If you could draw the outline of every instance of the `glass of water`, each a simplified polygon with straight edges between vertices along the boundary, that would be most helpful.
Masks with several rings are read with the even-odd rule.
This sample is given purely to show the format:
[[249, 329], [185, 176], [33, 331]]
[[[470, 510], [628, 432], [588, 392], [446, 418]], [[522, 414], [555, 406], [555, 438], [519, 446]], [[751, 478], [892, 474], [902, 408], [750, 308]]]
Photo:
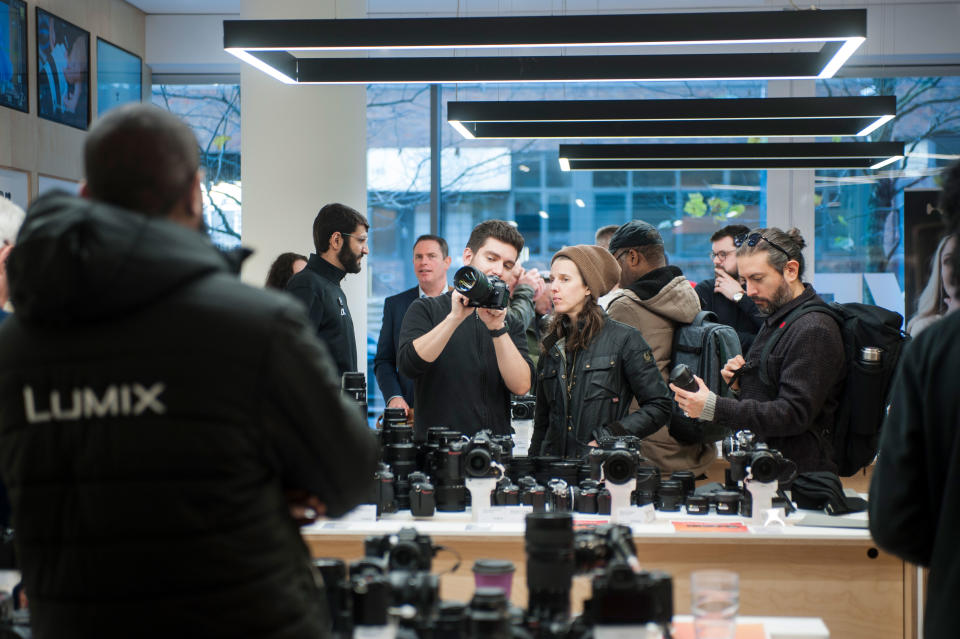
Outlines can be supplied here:
[[733, 639], [736, 629], [736, 616], [739, 605], [739, 581], [738, 574], [730, 571], [714, 570], [693, 571], [691, 579], [692, 614], [694, 619], [694, 628], [696, 639]]

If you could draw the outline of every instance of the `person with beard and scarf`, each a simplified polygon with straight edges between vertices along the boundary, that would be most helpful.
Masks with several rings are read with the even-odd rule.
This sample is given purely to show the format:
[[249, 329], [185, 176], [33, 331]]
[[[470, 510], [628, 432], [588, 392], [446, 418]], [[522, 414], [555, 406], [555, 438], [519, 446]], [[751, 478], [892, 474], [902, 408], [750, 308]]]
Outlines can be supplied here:
[[[767, 361], [760, 361], [764, 345], [774, 331], [794, 309], [806, 304], [825, 304], [811, 285], [802, 281], [805, 242], [797, 229], [785, 232], [777, 228], [760, 228], [736, 239], [739, 273], [746, 280], [747, 293], [767, 316], [746, 359], [739, 355], [728, 361], [721, 376], [740, 397], [719, 397], [698, 378], [699, 390], [693, 393], [671, 386], [678, 404], [689, 416], [737, 429], [750, 429], [762, 441], [796, 463], [799, 472], [837, 470], [832, 458], [827, 433], [833, 430], [835, 415], [842, 390], [845, 371], [844, 348], [840, 327], [832, 316], [819, 312], [810, 312], [798, 317], [788, 325], [771, 352]], [[763, 384], [759, 372], [764, 367], [771, 385]]]
[[668, 390], [658, 370], [649, 346], [635, 328], [610, 319], [596, 301], [618, 283], [620, 271], [615, 259], [601, 246], [578, 245], [562, 248], [552, 258], [550, 292], [555, 311], [542, 343], [542, 354], [538, 364], [535, 418], [530, 447], [531, 455], [561, 456], [567, 458], [582, 458], [604, 438], [630, 435], [644, 438], [662, 428], [670, 419], [671, 402]]
[[379, 446], [354, 406], [341, 392], [330, 355], [316, 338], [300, 304], [287, 295], [245, 285], [204, 231], [199, 146], [191, 129], [169, 112], [152, 105], [122, 105], [99, 120], [85, 138], [82, 198], [61, 192], [46, 193], [32, 204], [7, 263], [11, 295], [16, 311], [0, 325], [0, 473], [10, 492], [18, 564], [28, 596], [33, 637], [163, 638], [181, 636], [305, 639], [326, 636], [331, 626], [322, 585], [300, 533], [300, 524], [322, 514], [341, 516], [370, 495]]
[[742, 353], [747, 353], [763, 321], [763, 317], [756, 305], [746, 293], [740, 282], [734, 239], [749, 232], [748, 226], [740, 225], [728, 225], [715, 232], [711, 237], [711, 257], [715, 271], [715, 277], [701, 281], [696, 285], [695, 289], [700, 299], [702, 309], [716, 313], [718, 323], [730, 326], [736, 331], [740, 341]]
[[313, 235], [316, 253], [310, 255], [306, 267], [289, 280], [285, 289], [304, 303], [309, 317], [319, 338], [326, 344], [334, 359], [339, 375], [359, 370], [354, 327], [347, 300], [340, 283], [347, 273], [360, 273], [362, 258], [369, 253], [368, 244], [369, 225], [365, 217], [351, 207], [336, 202], [323, 206], [314, 220]]
[[[692, 286], [678, 267], [667, 265], [663, 239], [655, 227], [641, 220], [632, 220], [619, 228], [610, 240], [609, 249], [621, 268], [620, 291], [609, 303], [607, 312], [611, 318], [638, 329], [650, 347], [663, 380], [668, 380], [673, 354], [673, 339], [676, 326], [693, 322], [700, 309], [700, 302]], [[689, 470], [702, 474], [716, 457], [716, 447], [705, 444], [681, 444], [669, 434], [667, 426], [663, 426], [644, 440], [642, 453], [661, 469], [666, 471]]]

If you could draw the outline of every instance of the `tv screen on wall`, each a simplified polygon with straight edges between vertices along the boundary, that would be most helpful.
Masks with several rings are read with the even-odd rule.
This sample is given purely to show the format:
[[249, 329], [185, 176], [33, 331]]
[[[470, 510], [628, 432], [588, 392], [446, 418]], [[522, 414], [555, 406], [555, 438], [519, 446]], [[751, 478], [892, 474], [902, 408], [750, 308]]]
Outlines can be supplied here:
[[29, 112], [27, 60], [27, 10], [25, 0], [0, 0], [0, 106], [10, 107], [25, 112]]
[[38, 115], [43, 118], [85, 130], [89, 122], [89, 84], [90, 80], [89, 65], [90, 36], [88, 32], [37, 7], [36, 13], [37, 47], [37, 81]]
[[142, 89], [141, 78], [141, 58], [100, 38], [97, 38], [97, 93], [98, 97], [97, 116], [101, 116], [111, 109], [130, 102], [140, 102]]

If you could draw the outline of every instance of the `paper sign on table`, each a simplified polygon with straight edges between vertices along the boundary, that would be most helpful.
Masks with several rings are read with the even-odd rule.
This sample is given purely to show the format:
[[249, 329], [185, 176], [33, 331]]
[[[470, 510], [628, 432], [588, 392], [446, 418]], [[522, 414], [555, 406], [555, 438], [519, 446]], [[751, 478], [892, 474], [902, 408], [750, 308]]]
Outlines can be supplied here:
[[673, 525], [676, 532], [693, 532], [716, 533], [745, 533], [749, 532], [748, 528], [742, 523], [738, 522], [721, 522], [709, 521], [701, 522], [679, 521], [673, 521]]
[[640, 507], [632, 506], [618, 509], [616, 515], [611, 521], [615, 523], [623, 524], [627, 525], [632, 524], [646, 524], [653, 523], [656, 519], [656, 513], [652, 504], [647, 504]]
[[502, 507], [498, 507], [486, 509], [478, 513], [478, 523], [524, 523], [526, 519], [526, 514], [533, 512], [532, 506], [506, 506]]
[[[735, 639], [766, 639], [767, 635], [762, 624], [756, 623], [751, 623], [747, 624], [738, 624], [736, 627]], [[673, 639], [695, 639], [695, 634], [692, 620], [683, 622], [677, 622], [673, 624], [674, 631], [672, 635]]]

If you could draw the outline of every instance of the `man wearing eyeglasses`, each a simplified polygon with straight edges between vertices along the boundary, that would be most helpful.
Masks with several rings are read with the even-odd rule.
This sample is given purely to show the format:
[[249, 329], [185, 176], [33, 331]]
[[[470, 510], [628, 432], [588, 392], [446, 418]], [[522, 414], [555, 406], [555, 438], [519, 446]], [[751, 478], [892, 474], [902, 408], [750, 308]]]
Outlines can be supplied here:
[[[766, 359], [762, 360], [764, 346], [792, 311], [805, 304], [824, 304], [811, 285], [803, 282], [805, 242], [796, 228], [786, 232], [776, 228], [755, 230], [736, 239], [739, 272], [746, 282], [746, 293], [767, 316], [746, 359], [739, 355], [729, 360], [721, 373], [730, 388], [739, 393], [739, 397], [720, 397], [697, 377], [700, 389], [693, 394], [671, 384], [678, 406], [691, 417], [724, 425], [734, 429], [750, 429], [762, 441], [796, 463], [799, 472], [838, 470], [831, 457], [828, 435], [833, 429], [845, 374], [844, 347], [839, 326], [832, 316], [819, 312], [810, 312], [799, 316], [788, 324]], [[768, 384], [761, 379], [761, 370], [766, 371]]]
[[336, 364], [339, 374], [359, 370], [353, 321], [340, 283], [347, 273], [360, 273], [362, 259], [369, 253], [368, 246], [369, 225], [365, 217], [355, 210], [343, 204], [333, 203], [322, 207], [313, 223], [313, 234], [316, 253], [310, 256], [306, 267], [289, 280], [286, 290], [306, 304], [309, 320], [315, 326], [318, 337], [326, 344]]
[[740, 282], [734, 239], [749, 232], [749, 228], [743, 225], [727, 225], [711, 235], [711, 257], [715, 271], [715, 277], [699, 282], [695, 288], [700, 300], [702, 309], [714, 312], [720, 323], [730, 326], [736, 331], [740, 340], [742, 353], [747, 353], [763, 321], [762, 314], [753, 301], [746, 293]]

